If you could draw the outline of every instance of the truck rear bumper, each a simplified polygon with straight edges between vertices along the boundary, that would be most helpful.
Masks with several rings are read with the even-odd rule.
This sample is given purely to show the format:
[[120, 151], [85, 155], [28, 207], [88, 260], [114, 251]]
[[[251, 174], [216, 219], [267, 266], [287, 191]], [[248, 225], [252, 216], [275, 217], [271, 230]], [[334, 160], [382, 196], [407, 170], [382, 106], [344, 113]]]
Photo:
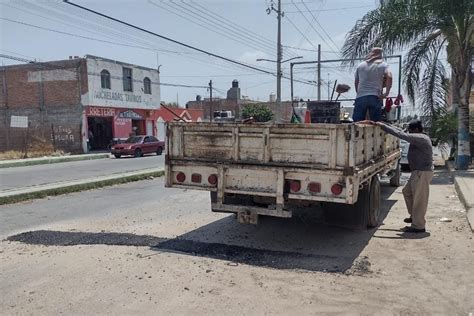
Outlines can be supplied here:
[[213, 212], [229, 213], [235, 213], [239, 222], [249, 224], [257, 224], [259, 215], [271, 216], [276, 217], [289, 218], [292, 216], [292, 212], [287, 210], [281, 210], [269, 208], [250, 206], [224, 205], [226, 204], [211, 203], [211, 207]]

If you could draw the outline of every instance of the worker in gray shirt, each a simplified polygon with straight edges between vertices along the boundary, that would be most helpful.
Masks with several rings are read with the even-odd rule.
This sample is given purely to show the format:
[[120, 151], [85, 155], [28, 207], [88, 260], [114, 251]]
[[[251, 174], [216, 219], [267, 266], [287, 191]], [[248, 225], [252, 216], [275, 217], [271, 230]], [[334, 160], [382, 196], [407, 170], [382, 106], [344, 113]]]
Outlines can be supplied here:
[[423, 133], [423, 127], [421, 121], [417, 120], [412, 120], [408, 126], [408, 133], [382, 122], [377, 122], [373, 124], [381, 126], [384, 131], [406, 141], [410, 144], [407, 157], [412, 173], [406, 185], [402, 190], [407, 208], [410, 217], [403, 220], [407, 223], [411, 223], [411, 226], [405, 226], [402, 230], [406, 232], [417, 233], [425, 232], [425, 215], [427, 210], [429, 194], [429, 185], [433, 176], [433, 162], [432, 145], [430, 137]]

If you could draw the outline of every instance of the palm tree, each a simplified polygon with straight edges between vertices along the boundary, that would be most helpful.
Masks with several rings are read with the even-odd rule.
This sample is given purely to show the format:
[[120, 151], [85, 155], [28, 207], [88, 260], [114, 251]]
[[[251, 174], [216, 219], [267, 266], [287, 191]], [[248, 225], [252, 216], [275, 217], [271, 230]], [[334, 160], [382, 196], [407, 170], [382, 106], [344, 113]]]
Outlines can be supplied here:
[[348, 34], [343, 49], [342, 53], [345, 58], [353, 59], [366, 55], [372, 47], [382, 47], [387, 54], [408, 49], [403, 67], [404, 78], [403, 82], [412, 103], [418, 96], [424, 113], [434, 118], [438, 109], [446, 107], [447, 96], [450, 89], [444, 62], [441, 58], [443, 50], [447, 52], [447, 61], [451, 68], [451, 93], [458, 112], [458, 146], [457, 169], [467, 169], [471, 160], [469, 126], [469, 97], [472, 83], [471, 62], [474, 51], [474, 0], [380, 0], [379, 7], [369, 12], [359, 20]]

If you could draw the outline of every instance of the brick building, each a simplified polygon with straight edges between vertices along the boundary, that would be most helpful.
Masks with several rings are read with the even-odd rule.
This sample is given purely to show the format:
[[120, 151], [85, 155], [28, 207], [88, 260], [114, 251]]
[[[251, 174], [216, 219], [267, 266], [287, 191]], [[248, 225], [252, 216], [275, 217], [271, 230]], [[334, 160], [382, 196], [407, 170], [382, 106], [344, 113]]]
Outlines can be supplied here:
[[[83, 58], [74, 57], [66, 60], [5, 66], [0, 67], [0, 151], [24, 149], [25, 143], [39, 140], [50, 142], [55, 148], [74, 153], [87, 152], [89, 148], [100, 150], [105, 149], [112, 139], [122, 139], [134, 134], [148, 134], [164, 138], [164, 135], [158, 135], [158, 117], [160, 113], [160, 83], [158, 70], [89, 55]], [[27, 119], [28, 129], [13, 123], [19, 121], [24, 123]]]

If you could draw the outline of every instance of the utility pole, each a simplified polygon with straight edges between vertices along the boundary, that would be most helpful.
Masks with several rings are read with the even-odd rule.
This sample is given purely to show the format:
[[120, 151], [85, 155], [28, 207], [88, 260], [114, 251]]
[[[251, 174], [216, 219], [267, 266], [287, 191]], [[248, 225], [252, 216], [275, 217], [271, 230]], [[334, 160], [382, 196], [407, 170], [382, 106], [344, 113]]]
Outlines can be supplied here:
[[282, 52], [281, 43], [281, 18], [282, 14], [281, 9], [281, 4], [282, 0], [278, 0], [278, 5], [277, 16], [278, 24], [277, 45], [277, 105], [279, 109], [281, 105], [281, 79], [282, 75], [281, 70]]
[[328, 79], [327, 83], [328, 87], [328, 97], [327, 99], [329, 102], [330, 98], [330, 89], [331, 83], [330, 79], [330, 75], [328, 72]]
[[317, 74], [317, 99], [318, 101], [321, 100], [321, 46], [322, 45], [318, 44], [318, 55]]
[[282, 74], [281, 69], [282, 57], [281, 34], [281, 19], [284, 15], [281, 9], [281, 4], [282, 0], [275, 0], [278, 2], [277, 9], [275, 9], [273, 0], [272, 0], [270, 7], [266, 11], [268, 15], [274, 10], [277, 14], [278, 27], [277, 36], [277, 61], [276, 59], [277, 65], [277, 94], [276, 98], [277, 108], [277, 112], [280, 119], [282, 119], [283, 112], [281, 108], [281, 84]]
[[212, 91], [212, 81], [211, 79], [209, 83], [210, 99], [210, 122], [214, 121], [213, 120], [213, 108]]

